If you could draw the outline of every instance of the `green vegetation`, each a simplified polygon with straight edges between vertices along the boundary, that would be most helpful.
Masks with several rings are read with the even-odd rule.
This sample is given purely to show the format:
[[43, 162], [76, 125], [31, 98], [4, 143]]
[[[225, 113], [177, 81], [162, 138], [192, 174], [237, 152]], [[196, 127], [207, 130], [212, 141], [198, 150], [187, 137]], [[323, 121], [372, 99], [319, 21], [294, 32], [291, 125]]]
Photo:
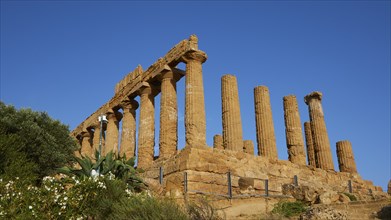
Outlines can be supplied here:
[[123, 181], [117, 179], [113, 179], [108, 175], [94, 178], [91, 177], [82, 179], [74, 178], [68, 178], [56, 179], [52, 177], [45, 177], [40, 187], [22, 185], [18, 179], [7, 182], [0, 180], [0, 219], [87, 219], [87, 217], [97, 219], [188, 219], [186, 212], [181, 209], [181, 207], [171, 200], [152, 197], [146, 190], [142, 193], [133, 193]]
[[344, 192], [346, 193], [342, 193], [349, 197], [350, 201], [357, 201], [357, 199], [355, 195], [348, 193]]
[[[216, 220], [220, 219], [211, 205], [205, 200], [183, 206], [178, 205], [174, 200], [163, 197], [152, 196], [134, 168], [134, 158], [118, 157], [111, 152], [95, 161], [88, 157], [75, 158], [73, 154], [77, 148], [77, 144], [69, 135], [68, 127], [55, 120], [51, 119], [47, 114], [26, 109], [17, 110], [13, 107], [0, 102], [0, 219], [102, 219], [157, 219], [200, 220], [205, 219]], [[80, 168], [74, 167], [76, 161]], [[94, 158], [98, 158], [97, 151]]]
[[307, 206], [303, 203], [299, 201], [292, 202], [284, 201], [279, 201], [274, 207], [272, 211], [273, 214], [277, 214], [285, 217], [289, 217], [296, 216], [300, 214], [305, 212], [307, 210]]
[[197, 200], [189, 203], [186, 208], [190, 219], [195, 220], [201, 219], [216, 220], [220, 220], [221, 218], [218, 214], [215, 208], [210, 204], [209, 200], [205, 197], [201, 197]]
[[122, 157], [118, 156], [111, 151], [107, 154], [103, 156], [98, 157], [98, 153], [96, 150], [95, 154], [95, 158], [100, 158], [95, 162], [88, 157], [82, 156], [82, 158], [75, 158], [80, 168], [76, 168], [73, 166], [66, 166], [58, 169], [58, 172], [62, 173], [69, 176], [77, 176], [78, 178], [82, 178], [93, 177], [99, 175], [113, 175], [117, 179], [121, 180], [129, 185], [127, 186], [134, 191], [138, 191], [139, 192], [146, 187], [141, 178], [137, 176], [138, 172], [134, 169], [135, 161], [135, 157], [127, 160], [125, 155]]
[[12, 106], [0, 102], [0, 178], [7, 180], [13, 177], [20, 177], [20, 180], [27, 181], [36, 181], [41, 179], [46, 176], [56, 173], [56, 168], [73, 163], [73, 153], [77, 148], [77, 144], [69, 135], [69, 128], [58, 121], [51, 119], [46, 112], [36, 112], [29, 109], [25, 109], [17, 110]]

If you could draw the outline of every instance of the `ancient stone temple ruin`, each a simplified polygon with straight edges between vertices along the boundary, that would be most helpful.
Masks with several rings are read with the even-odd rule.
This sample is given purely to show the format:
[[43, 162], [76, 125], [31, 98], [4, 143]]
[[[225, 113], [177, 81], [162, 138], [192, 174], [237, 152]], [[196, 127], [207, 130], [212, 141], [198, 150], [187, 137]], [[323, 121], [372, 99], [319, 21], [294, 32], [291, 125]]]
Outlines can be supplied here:
[[[317, 91], [308, 94], [303, 98], [308, 107], [310, 121], [301, 123], [296, 95], [283, 96], [284, 115], [286, 131], [286, 140], [289, 160], [279, 160], [277, 149], [268, 86], [259, 86], [254, 89], [254, 108], [256, 127], [256, 144], [249, 140], [243, 140], [237, 80], [234, 75], [223, 75], [221, 80], [222, 120], [222, 134], [214, 135], [212, 148], [206, 145], [206, 125], [202, 65], [207, 59], [206, 53], [198, 49], [198, 38], [193, 34], [189, 39], [183, 40], [170, 50], [164, 57], [160, 58], [145, 71], [139, 66], [120, 81], [115, 87], [115, 95], [92, 114], [72, 131], [72, 136], [79, 140], [81, 145], [80, 154], [92, 157], [99, 145], [100, 133], [103, 147], [101, 153], [105, 154], [111, 150], [129, 158], [137, 155], [137, 169], [144, 169], [143, 177], [153, 185], [154, 180], [161, 189], [161, 193], [179, 198], [195, 194], [209, 194], [231, 199], [247, 197], [257, 198], [285, 196], [293, 196], [284, 190], [285, 185], [305, 186], [314, 187], [318, 193], [328, 191], [358, 193], [370, 195], [381, 193], [382, 189], [361, 178], [357, 172], [352, 144], [346, 140], [336, 142], [339, 172], [334, 169], [333, 160], [322, 107], [322, 93]], [[177, 92], [185, 92], [185, 147], [178, 151], [178, 121]], [[155, 120], [160, 120], [159, 135], [159, 155], [154, 157], [155, 135]], [[160, 93], [160, 119], [155, 119], [155, 97]], [[185, 77], [185, 91], [177, 91], [176, 83]], [[105, 114], [108, 121], [101, 129], [98, 117]], [[185, 70], [177, 68], [180, 63], [187, 65]], [[136, 111], [139, 107], [139, 122], [137, 123]], [[256, 146], [258, 155], [254, 155]], [[134, 98], [139, 97], [139, 104]]]

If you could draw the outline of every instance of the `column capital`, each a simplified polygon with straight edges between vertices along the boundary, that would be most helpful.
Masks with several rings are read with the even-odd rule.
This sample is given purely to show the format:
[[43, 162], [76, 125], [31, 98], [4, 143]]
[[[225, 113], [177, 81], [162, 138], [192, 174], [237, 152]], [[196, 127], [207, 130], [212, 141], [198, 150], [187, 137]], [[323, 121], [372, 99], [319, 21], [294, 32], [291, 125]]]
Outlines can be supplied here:
[[85, 130], [86, 131], [82, 131], [80, 135], [80, 138], [90, 137], [91, 135], [91, 133], [89, 131]]
[[318, 91], [315, 91], [309, 94], [304, 97], [304, 102], [308, 105], [312, 99], [316, 99], [320, 101], [322, 100], [322, 93]]
[[127, 109], [128, 111], [128, 109], [137, 110], [138, 106], [139, 108], [139, 104], [136, 100], [130, 99], [126, 99], [121, 102], [120, 106], [123, 110]]
[[152, 88], [150, 84], [146, 82], [143, 82], [141, 86], [138, 90], [138, 92], [140, 96], [144, 94], [148, 94], [148, 95], [152, 94]]
[[203, 63], [207, 60], [207, 56], [205, 52], [201, 51], [192, 51], [187, 53], [181, 57], [183, 61], [183, 62], [187, 63], [191, 60], [196, 60], [202, 63]]
[[163, 81], [165, 79], [173, 79], [174, 77], [174, 73], [171, 71], [165, 71], [167, 72], [162, 72], [160, 75], [160, 80]]
[[123, 116], [121, 112], [115, 111], [111, 112], [107, 112], [107, 114], [106, 112], [108, 120], [114, 119], [115, 120], [119, 121], [121, 120]]

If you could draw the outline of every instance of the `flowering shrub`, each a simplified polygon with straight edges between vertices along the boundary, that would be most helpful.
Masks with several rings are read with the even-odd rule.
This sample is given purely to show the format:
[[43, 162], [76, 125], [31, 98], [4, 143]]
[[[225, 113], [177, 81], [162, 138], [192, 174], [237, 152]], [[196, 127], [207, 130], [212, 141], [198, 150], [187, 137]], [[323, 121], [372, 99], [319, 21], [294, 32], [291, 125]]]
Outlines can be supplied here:
[[[32, 186], [28, 186], [21, 184], [19, 179], [6, 182], [0, 179], [0, 219], [15, 219], [13, 218], [27, 219], [85, 219], [89, 216], [98, 215], [100, 211], [94, 209], [101, 209], [102, 202], [107, 202], [115, 204], [108, 200], [119, 198], [112, 198], [113, 196], [122, 197], [128, 197], [132, 195], [131, 191], [127, 189], [126, 185], [121, 181], [110, 178], [110, 176], [100, 176], [95, 178], [85, 178], [80, 180], [74, 177], [68, 178], [56, 179], [52, 177], [44, 177], [41, 187]], [[105, 203], [106, 211], [110, 211]]]
[[185, 219], [189, 219], [186, 211], [172, 200], [165, 198], [159, 198], [151, 196], [150, 192], [146, 190], [140, 193], [134, 193], [125, 182], [114, 178], [114, 175], [109, 173], [108, 175], [84, 178], [79, 179], [75, 177], [70, 178], [64, 177], [60, 179], [51, 177], [44, 177], [40, 187], [28, 185], [24, 185], [22, 181], [18, 179], [11, 181], [4, 181], [0, 178], [0, 219], [109, 219]]

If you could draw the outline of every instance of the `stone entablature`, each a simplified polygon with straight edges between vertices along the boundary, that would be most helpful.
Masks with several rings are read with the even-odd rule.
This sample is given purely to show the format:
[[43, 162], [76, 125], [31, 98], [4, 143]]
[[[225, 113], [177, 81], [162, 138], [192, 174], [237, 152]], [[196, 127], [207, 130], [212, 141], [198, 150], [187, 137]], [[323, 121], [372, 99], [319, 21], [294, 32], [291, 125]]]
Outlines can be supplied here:
[[137, 91], [143, 86], [143, 82], [150, 82], [152, 83], [158, 81], [157, 77], [163, 72], [170, 70], [178, 74], [179, 75], [178, 80], [184, 75], [184, 71], [179, 69], [175, 68], [180, 62], [183, 62], [183, 57], [188, 53], [199, 51], [198, 48], [198, 40], [194, 35], [188, 39], [183, 40], [175, 46], [162, 58], [160, 58], [145, 71], [142, 71], [142, 67], [139, 65], [135, 70], [130, 73], [115, 86], [115, 95], [109, 101], [104, 104], [96, 111], [92, 114], [72, 131], [71, 135], [75, 137], [95, 124], [100, 114], [105, 114], [113, 109], [118, 109], [123, 101], [126, 101], [129, 97], [133, 98], [137, 96]]

